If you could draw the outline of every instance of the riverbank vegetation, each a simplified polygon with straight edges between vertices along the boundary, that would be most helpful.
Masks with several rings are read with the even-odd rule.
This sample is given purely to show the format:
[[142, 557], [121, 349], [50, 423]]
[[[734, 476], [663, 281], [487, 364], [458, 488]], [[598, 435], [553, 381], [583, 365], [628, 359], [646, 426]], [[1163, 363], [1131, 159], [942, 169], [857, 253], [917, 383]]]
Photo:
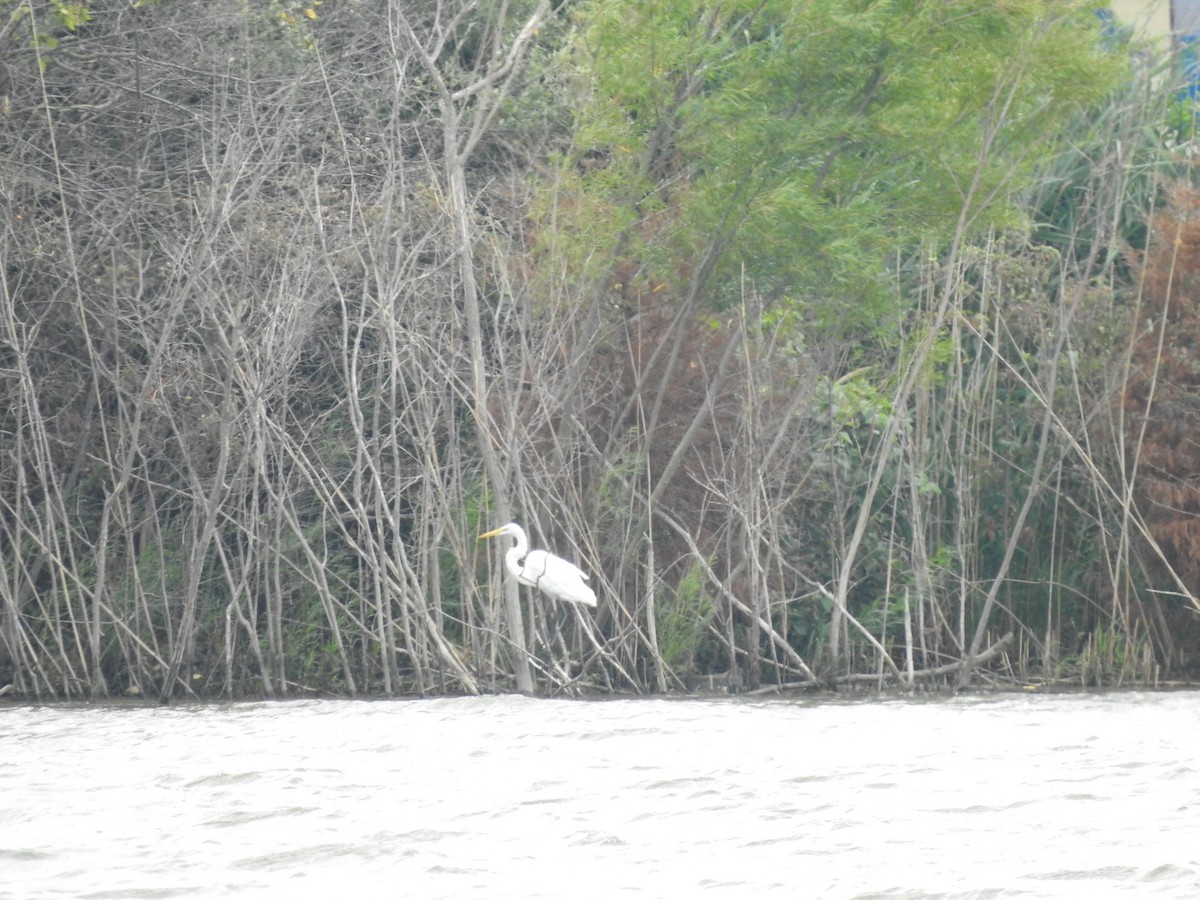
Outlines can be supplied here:
[[[965, 685], [975, 681], [1147, 684], [1193, 676], [1200, 664], [1200, 496], [1195, 485], [1200, 193], [1193, 187], [1192, 110], [1168, 53], [1116, 29], [1084, 4], [1027, 0], [670, 2], [559, 0], [94, 2], [0, 0], [0, 682], [22, 697], [203, 696], [597, 691], [631, 693], [863, 683]], [[598, 610], [555, 605], [504, 580], [495, 549], [474, 536], [514, 518], [545, 546], [591, 572]]]

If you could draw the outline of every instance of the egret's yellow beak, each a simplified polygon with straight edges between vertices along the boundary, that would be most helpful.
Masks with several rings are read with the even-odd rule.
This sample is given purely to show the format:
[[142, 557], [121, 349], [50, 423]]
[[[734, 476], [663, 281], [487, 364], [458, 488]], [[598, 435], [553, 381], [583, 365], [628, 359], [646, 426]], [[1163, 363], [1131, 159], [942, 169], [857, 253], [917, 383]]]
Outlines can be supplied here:
[[483, 534], [479, 535], [477, 539], [480, 540], [497, 536], [501, 534], [504, 528], [498, 528]]

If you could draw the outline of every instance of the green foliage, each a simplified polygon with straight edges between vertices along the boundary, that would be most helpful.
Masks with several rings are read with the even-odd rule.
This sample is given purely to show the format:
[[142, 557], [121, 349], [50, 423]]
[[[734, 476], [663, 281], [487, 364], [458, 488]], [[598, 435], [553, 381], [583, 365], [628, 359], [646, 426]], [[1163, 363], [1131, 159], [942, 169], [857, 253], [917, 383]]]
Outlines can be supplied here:
[[1059, 678], [1076, 680], [1084, 687], [1117, 686], [1131, 684], [1150, 684], [1155, 681], [1157, 668], [1152, 647], [1144, 631], [1136, 627], [1128, 631], [1109, 628], [1102, 625], [1087, 635], [1077, 654], [1066, 658], [1059, 665], [1056, 673]]
[[25, 0], [0, 0], [0, 22], [9, 27], [0, 29], [0, 100], [4, 100], [4, 56], [8, 54], [18, 55], [21, 50], [27, 50], [36, 58], [39, 69], [44, 72], [49, 64], [48, 52], [57, 50], [63, 40], [74, 38], [81, 29], [93, 20], [93, 9], [86, 3], [75, 0], [50, 0], [49, 4], [36, 6]]
[[656, 623], [660, 654], [667, 666], [678, 674], [690, 674], [694, 669], [696, 656], [707, 631], [709, 623], [717, 611], [717, 604], [708, 592], [706, 576], [701, 566], [693, 564], [680, 580], [673, 597], [660, 595]]
[[[288, 679], [304, 687], [319, 685], [328, 690], [344, 690], [346, 686], [341, 661], [341, 653], [331, 630], [329, 620], [319, 596], [312, 592], [297, 591], [285, 600], [286, 613], [283, 630], [285, 654], [284, 664]], [[340, 611], [336, 616], [339, 629], [344, 636], [356, 642], [358, 632]]]
[[[51, 0], [48, 10], [49, 22], [35, 22], [35, 28], [47, 48], [53, 49], [57, 44], [50, 29], [57, 28], [72, 32], [92, 21], [93, 14], [88, 4], [74, 0]], [[25, 17], [35, 13], [31, 3], [12, 0], [0, 3], [0, 12], [11, 23], [16, 24]], [[42, 10], [38, 10], [36, 14], [41, 15]]]
[[603, 2], [587, 7], [580, 45], [588, 55], [586, 94], [575, 137], [590, 236], [605, 210], [613, 233], [624, 234], [632, 210], [649, 240], [633, 249], [658, 276], [680, 286], [709, 251], [717, 251], [711, 300], [732, 303], [746, 275], [763, 291], [803, 305], [821, 321], [871, 325], [896, 298], [887, 278], [894, 257], [926, 241], [948, 241], [962, 216], [973, 231], [1018, 219], [1013, 199], [1034, 164], [1054, 148], [1063, 118], [1082, 104], [1096, 102], [1125, 70], [1123, 58], [1099, 49], [1100, 30], [1081, 4], [979, 0], [883, 2], [743, 0], [714, 7], [691, 0]]
[[861, 427], [874, 428], [881, 427], [893, 412], [890, 401], [868, 377], [868, 371], [858, 370], [829, 383], [827, 391], [821, 392], [828, 405], [828, 416], [832, 427], [842, 431]]
[[82, 25], [91, 20], [92, 14], [85, 4], [77, 2], [62, 2], [62, 0], [54, 0], [53, 6], [56, 17], [61, 25], [70, 31], [74, 31]]
[[[1120, 266], [1125, 245], [1143, 247], [1146, 235], [1145, 220], [1157, 200], [1161, 181], [1176, 159], [1181, 170], [1191, 165], [1186, 161], [1195, 135], [1195, 102], [1173, 90], [1174, 61], [1155, 49], [1123, 44], [1123, 52], [1138, 54], [1146, 70], [1118, 84], [1103, 100], [1076, 113], [1064, 124], [1064, 150], [1040, 168], [1026, 198], [1035, 241], [1057, 248], [1067, 260], [1072, 256], [1086, 260], [1093, 251], [1100, 266]], [[1107, 205], [1114, 207], [1109, 215], [1097, 215], [1097, 210]]]

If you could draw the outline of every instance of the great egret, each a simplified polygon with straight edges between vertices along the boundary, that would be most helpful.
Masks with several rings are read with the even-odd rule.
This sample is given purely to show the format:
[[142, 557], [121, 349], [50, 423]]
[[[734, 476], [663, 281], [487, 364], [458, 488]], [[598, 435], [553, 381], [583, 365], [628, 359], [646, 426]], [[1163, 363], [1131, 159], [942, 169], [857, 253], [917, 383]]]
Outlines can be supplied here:
[[527, 537], [523, 529], [514, 522], [478, 536], [480, 540], [505, 535], [513, 537], [517, 543], [505, 553], [505, 563], [508, 570], [519, 583], [534, 587], [559, 600], [595, 607], [597, 603], [595, 592], [585, 583], [589, 576], [573, 564], [544, 550], [529, 550]]

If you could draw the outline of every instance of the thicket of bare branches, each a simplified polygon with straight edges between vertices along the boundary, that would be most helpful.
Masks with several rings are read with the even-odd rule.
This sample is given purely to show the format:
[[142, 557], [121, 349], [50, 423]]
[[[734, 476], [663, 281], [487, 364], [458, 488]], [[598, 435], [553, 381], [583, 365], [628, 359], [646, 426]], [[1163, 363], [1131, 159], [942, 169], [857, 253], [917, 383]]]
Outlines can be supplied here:
[[449, 586], [442, 580], [475, 570], [462, 494], [480, 479], [474, 462], [462, 458], [473, 392], [455, 254], [461, 247], [450, 219], [432, 88], [418, 42], [435, 40], [437, 9], [408, 5], [383, 15], [343, 9], [318, 51], [304, 26], [235, 4], [94, 10], [96, 24], [46, 58], [27, 51], [12, 72], [4, 203], [13, 213], [2, 234], [7, 455], [3, 461], [4, 651], [15, 685], [29, 694], [287, 691], [309, 685], [348, 691], [477, 690], [496, 675], [493, 610], [479, 600], [472, 574]]

